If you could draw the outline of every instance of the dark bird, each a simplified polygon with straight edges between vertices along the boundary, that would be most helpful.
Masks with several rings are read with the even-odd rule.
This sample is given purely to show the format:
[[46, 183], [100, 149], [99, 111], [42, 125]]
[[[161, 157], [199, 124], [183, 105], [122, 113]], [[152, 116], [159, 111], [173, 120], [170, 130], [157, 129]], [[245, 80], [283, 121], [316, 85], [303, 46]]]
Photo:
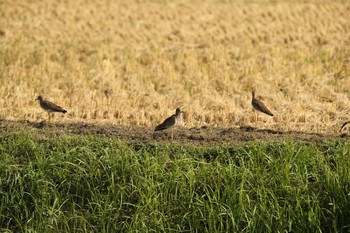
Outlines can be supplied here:
[[45, 99], [40, 95], [35, 99], [38, 100], [41, 108], [48, 113], [49, 118], [50, 120], [50, 113], [56, 112], [60, 112], [65, 113], [68, 112], [60, 106], [57, 105], [47, 100], [43, 100]]
[[[178, 124], [181, 118], [181, 114], [184, 113], [184, 112], [179, 109], [181, 108], [176, 108], [176, 110], [175, 114], [174, 114], [163, 121], [163, 123], [162, 123], [156, 127], [154, 131], [158, 131], [165, 130], [171, 128], [172, 128]], [[171, 135], [173, 139], [172, 131], [171, 134]]]
[[261, 112], [271, 116], [274, 116], [271, 112], [265, 105], [264, 103], [259, 100], [255, 98], [255, 91], [252, 91], [252, 105], [254, 109]]

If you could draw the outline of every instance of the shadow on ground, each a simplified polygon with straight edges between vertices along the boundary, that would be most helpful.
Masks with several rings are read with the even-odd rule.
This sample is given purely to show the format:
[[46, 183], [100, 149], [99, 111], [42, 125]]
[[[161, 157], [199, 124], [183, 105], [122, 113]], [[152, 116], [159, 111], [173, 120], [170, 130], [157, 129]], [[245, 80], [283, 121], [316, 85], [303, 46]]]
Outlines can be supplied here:
[[16, 121], [0, 120], [0, 134], [12, 133], [20, 131], [31, 131], [48, 136], [53, 135], [75, 134], [78, 135], [99, 135], [112, 137], [127, 141], [133, 141], [149, 143], [150, 142], [167, 142], [191, 144], [207, 146], [224, 143], [235, 144], [252, 141], [288, 141], [292, 140], [310, 142], [322, 142], [326, 140], [348, 140], [348, 134], [330, 134], [310, 133], [298, 131], [279, 131], [267, 129], [257, 129], [250, 126], [246, 126], [226, 128], [219, 128], [206, 126], [190, 128], [175, 128], [173, 131], [173, 139], [171, 139], [171, 133], [166, 131], [154, 132], [152, 128], [137, 126], [129, 126], [106, 124], [76, 123], [54, 123], [42, 122]]

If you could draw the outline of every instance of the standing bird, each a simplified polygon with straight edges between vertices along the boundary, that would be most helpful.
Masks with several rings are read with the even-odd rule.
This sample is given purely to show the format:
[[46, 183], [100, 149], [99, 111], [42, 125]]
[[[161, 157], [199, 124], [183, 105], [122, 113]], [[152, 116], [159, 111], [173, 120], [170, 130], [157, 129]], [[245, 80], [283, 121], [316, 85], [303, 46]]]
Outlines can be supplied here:
[[[252, 105], [255, 110], [259, 111], [271, 116], [274, 116], [271, 112], [265, 105], [264, 103], [259, 100], [255, 98], [255, 91], [252, 91]], [[256, 116], [256, 122], [257, 120], [257, 114]]]
[[180, 120], [181, 116], [181, 113], [185, 113], [179, 109], [181, 108], [176, 108], [176, 110], [175, 114], [174, 114], [163, 121], [163, 123], [162, 123], [156, 127], [154, 131], [158, 131], [165, 130], [171, 128], [171, 137], [173, 140], [173, 135], [172, 128], [178, 124]]
[[55, 112], [59, 112], [66, 113], [67, 111], [60, 106], [57, 105], [47, 100], [43, 100], [45, 99], [40, 95], [35, 99], [38, 100], [42, 109], [48, 113], [49, 119], [50, 121], [50, 113]]

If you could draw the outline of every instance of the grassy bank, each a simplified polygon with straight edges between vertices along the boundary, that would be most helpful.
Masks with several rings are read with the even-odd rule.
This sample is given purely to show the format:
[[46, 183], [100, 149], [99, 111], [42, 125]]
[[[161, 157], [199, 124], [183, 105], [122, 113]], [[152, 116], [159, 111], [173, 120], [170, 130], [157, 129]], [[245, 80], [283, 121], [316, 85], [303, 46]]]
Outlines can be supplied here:
[[292, 142], [266, 143], [251, 143], [234, 147], [226, 145], [209, 148], [196, 148], [188, 146], [148, 144], [128, 144], [115, 139], [89, 136], [57, 136], [48, 138], [28, 133], [0, 135], [0, 227], [2, 231], [23, 232], [123, 232], [127, 231], [154, 232], [330, 232], [346, 232], [350, 230], [350, 171], [349, 152], [350, 146], [346, 143], [326, 142], [321, 145]]

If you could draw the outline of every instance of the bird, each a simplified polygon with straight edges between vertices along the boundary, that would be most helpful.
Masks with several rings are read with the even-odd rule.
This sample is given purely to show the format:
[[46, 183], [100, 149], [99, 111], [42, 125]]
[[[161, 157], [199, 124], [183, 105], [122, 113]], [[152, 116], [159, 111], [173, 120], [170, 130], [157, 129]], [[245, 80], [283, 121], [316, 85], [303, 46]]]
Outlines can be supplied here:
[[346, 121], [346, 123], [345, 121], [341, 127], [339, 132], [341, 133], [343, 129], [346, 125], [350, 123], [350, 121]]
[[[158, 131], [165, 130], [171, 128], [172, 128], [178, 124], [180, 120], [182, 112], [183, 114], [184, 112], [179, 109], [181, 108], [176, 108], [175, 114], [174, 114], [163, 121], [160, 125], [156, 126], [155, 130], [153, 131]], [[173, 139], [173, 135], [171, 130], [171, 136]]]
[[[255, 98], [255, 91], [252, 91], [252, 102], [251, 102], [254, 109], [261, 112], [271, 116], [274, 116], [271, 111], [267, 108], [263, 102]], [[257, 115], [256, 118], [257, 120]]]
[[40, 94], [35, 100], [38, 100], [41, 108], [48, 113], [49, 119], [50, 121], [50, 113], [57, 112], [67, 113], [67, 111], [63, 108], [62, 107], [55, 104], [49, 101], [44, 99]]

